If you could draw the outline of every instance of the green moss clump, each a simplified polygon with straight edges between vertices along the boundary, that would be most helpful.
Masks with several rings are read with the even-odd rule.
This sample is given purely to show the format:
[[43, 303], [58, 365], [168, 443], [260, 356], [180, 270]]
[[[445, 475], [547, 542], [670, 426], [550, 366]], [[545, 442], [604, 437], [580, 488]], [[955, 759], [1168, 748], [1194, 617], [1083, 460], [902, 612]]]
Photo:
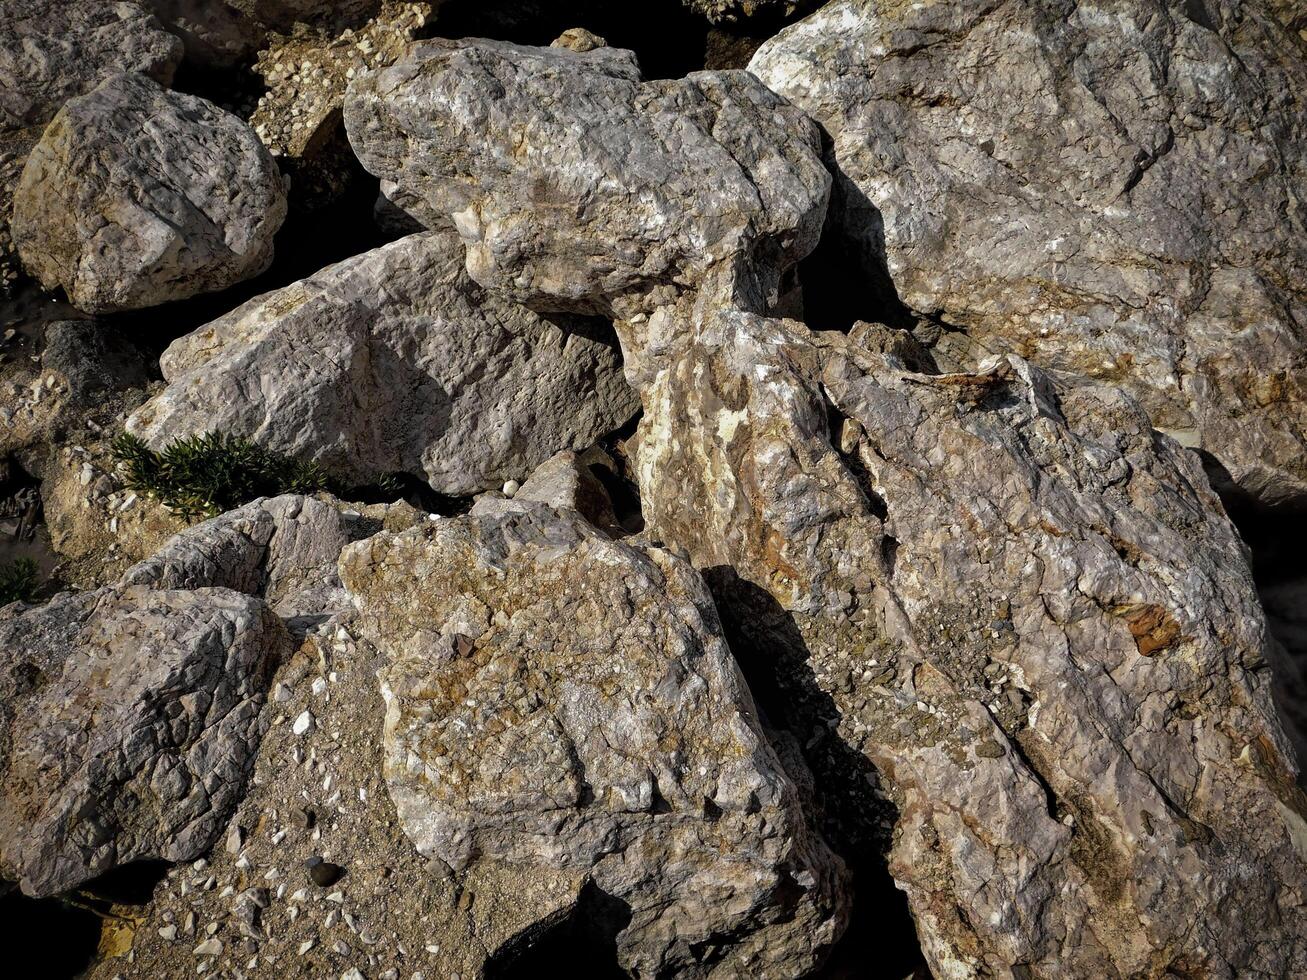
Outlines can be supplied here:
[[20, 558], [0, 566], [0, 608], [15, 601], [30, 602], [34, 599], [39, 586], [39, 576], [37, 563], [29, 558]]
[[113, 455], [124, 466], [126, 486], [138, 493], [152, 497], [187, 518], [212, 517], [260, 497], [292, 493], [304, 494], [334, 489], [334, 482], [317, 463], [308, 463], [268, 450], [242, 437], [213, 432], [175, 440], [159, 451], [150, 450], [141, 440], [125, 432], [113, 442]]

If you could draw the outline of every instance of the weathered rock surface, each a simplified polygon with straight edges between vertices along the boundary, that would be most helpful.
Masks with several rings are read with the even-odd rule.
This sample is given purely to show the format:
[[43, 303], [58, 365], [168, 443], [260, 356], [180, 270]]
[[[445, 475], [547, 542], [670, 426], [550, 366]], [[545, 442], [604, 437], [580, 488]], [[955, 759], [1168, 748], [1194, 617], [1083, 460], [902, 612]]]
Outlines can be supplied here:
[[264, 598], [278, 615], [297, 626], [314, 625], [347, 608], [350, 603], [340, 583], [337, 565], [344, 545], [380, 530], [380, 522], [328, 498], [287, 495], [261, 499], [192, 527], [169, 540], [157, 553], [127, 571], [122, 584], [171, 589], [224, 588]]
[[160, 363], [169, 387], [130, 418], [129, 429], [156, 446], [183, 435], [218, 429], [249, 437], [274, 450], [316, 460], [347, 478], [366, 484], [393, 472], [423, 476], [437, 492], [459, 495], [500, 486], [509, 479], [522, 479], [538, 464], [563, 448], [583, 449], [630, 418], [639, 404], [624, 380], [617, 343], [604, 335], [607, 326], [569, 316], [550, 320], [485, 295], [462, 271], [462, 246], [452, 231], [412, 236], [328, 268], [303, 281], [258, 298], [170, 346]]
[[347, 84], [358, 74], [394, 63], [405, 52], [415, 32], [424, 26], [432, 11], [431, 3], [386, 2], [376, 16], [358, 28], [334, 34], [324, 29], [299, 29], [288, 35], [273, 35], [259, 55], [253, 70], [264, 78], [266, 87], [249, 122], [274, 157], [280, 158], [292, 173], [291, 191], [296, 201], [309, 209], [330, 203], [342, 193], [357, 165], [344, 134], [342, 110]]
[[47, 288], [63, 287], [76, 307], [91, 312], [137, 309], [224, 288], [265, 270], [273, 258], [273, 236], [286, 214], [285, 191], [275, 163], [251, 130], [240, 120], [200, 98], [166, 91], [143, 75], [126, 73], [112, 76], [92, 92], [69, 101], [54, 118], [27, 160], [14, 200], [13, 239], [27, 269]]
[[163, 591], [137, 586], [61, 595], [40, 608], [13, 605], [0, 612], [0, 834], [0, 873], [19, 882], [26, 893], [39, 896], [65, 891], [115, 867], [140, 859], [188, 860], [211, 847], [241, 797], [262, 731], [261, 711], [272, 666], [289, 650], [288, 636], [277, 617], [259, 600], [226, 590]]
[[986, 347], [1123, 385], [1144, 405], [1155, 425], [1214, 455], [1240, 486], [1269, 504], [1307, 492], [1307, 391], [1304, 386], [1307, 260], [1301, 205], [1307, 180], [1307, 63], [1300, 44], [1256, 4], [1229, 0], [1184, 4], [1148, 2], [915, 4], [838, 0], [764, 44], [749, 66], [767, 85], [810, 113], [831, 134], [837, 182], [832, 213], [863, 260], [869, 282], [888, 280], [910, 310], [965, 330]]
[[816, 246], [831, 181], [819, 158], [817, 133], [811, 122], [744, 72], [697, 73], [680, 80], [643, 82], [633, 54], [606, 47], [580, 53], [562, 48], [529, 48], [500, 42], [438, 40], [416, 44], [396, 66], [355, 79], [346, 95], [345, 120], [350, 140], [364, 166], [426, 206], [424, 212], [403, 206], [430, 228], [453, 220], [467, 246], [467, 267], [472, 278], [492, 291], [536, 309], [610, 313], [619, 300], [627, 314], [696, 289], [728, 300], [743, 292], [754, 305], [763, 305], [778, 292], [780, 276]]
[[64, 0], [53, 5], [45, 0], [7, 0], [0, 8], [0, 292], [18, 279], [19, 265], [10, 234], [13, 195], [24, 163], [41, 130], [68, 98], [86, 93], [111, 74], [123, 71], [139, 71], [168, 86], [182, 55], [181, 44], [138, 4], [126, 2], [106, 3], [95, 0]]
[[140, 4], [133, 2], [102, 3], [95, 0], [63, 0], [53, 4], [45, 0], [7, 0], [0, 9], [0, 129], [16, 130], [47, 123], [68, 99], [88, 93], [109, 75], [129, 71], [147, 75], [166, 87], [182, 57], [182, 45]]
[[583, 454], [566, 449], [541, 464], [511, 497], [492, 493], [479, 497], [469, 512], [474, 517], [490, 516], [533, 510], [535, 503], [543, 503], [555, 509], [574, 510], [599, 530], [616, 531], [619, 527], [610, 496]]
[[614, 543], [577, 518], [537, 505], [522, 514], [435, 521], [397, 535], [381, 534], [345, 550], [341, 577], [359, 604], [358, 627], [391, 659], [380, 675], [386, 710], [383, 771], [402, 826], [419, 850], [461, 872], [485, 860], [559, 875], [559, 883], [575, 889], [582, 875], [630, 909], [630, 920], [616, 937], [619, 963], [637, 975], [789, 977], [814, 967], [843, 926], [845, 897], [841, 866], [807, 824], [797, 791], [761, 731], [750, 695], [726, 646], [707, 589], [688, 564], [659, 549]]
[[[716, 596], [747, 670], [767, 676], [762, 689], [782, 692], [766, 709], [801, 734], [833, 728], [831, 741], [807, 744], [818, 783], [829, 795], [849, 785], [850, 753], [875, 765], [867, 777], [898, 810], [889, 867], [908, 898], [935, 977], [983, 975], [1293, 975], [1306, 968], [1307, 803], [1294, 784], [1295, 764], [1271, 704], [1267, 630], [1239, 540], [1192, 454], [1155, 432], [1140, 407], [1114, 387], [1053, 380], [1012, 355], [971, 374], [933, 375], [905, 369], [893, 331], [863, 326], [850, 337], [741, 313], [720, 313], [692, 327], [666, 311], [624, 333], [630, 345], [652, 340], [634, 364], [645, 402], [636, 455], [649, 536], [686, 549], [700, 568], [733, 567], [736, 579], [715, 572]], [[860, 798], [826, 800], [855, 824], [876, 810]]]

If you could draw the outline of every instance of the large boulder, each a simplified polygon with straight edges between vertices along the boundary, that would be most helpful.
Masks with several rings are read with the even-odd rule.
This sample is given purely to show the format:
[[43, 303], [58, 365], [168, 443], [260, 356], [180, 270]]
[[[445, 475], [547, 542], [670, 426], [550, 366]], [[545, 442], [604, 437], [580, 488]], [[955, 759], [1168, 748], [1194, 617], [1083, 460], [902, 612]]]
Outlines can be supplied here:
[[572, 891], [586, 878], [629, 909], [629, 919], [616, 937], [618, 962], [634, 975], [794, 977], [813, 969], [842, 930], [847, 900], [842, 866], [808, 824], [798, 792], [762, 732], [751, 698], [722, 636], [713, 603], [701, 578], [685, 562], [658, 548], [614, 543], [575, 515], [536, 504], [518, 514], [433, 521], [398, 535], [380, 534], [345, 550], [341, 573], [359, 608], [357, 627], [390, 658], [379, 675], [386, 704], [383, 771], [402, 826], [419, 850], [460, 873], [488, 861], [551, 874]]
[[462, 271], [463, 248], [452, 231], [412, 236], [324, 269], [310, 278], [258, 298], [169, 346], [160, 362], [169, 387], [130, 418], [129, 429], [157, 446], [181, 436], [217, 429], [248, 437], [274, 450], [323, 463], [345, 478], [368, 483], [395, 472], [420, 475], [438, 492], [459, 496], [520, 479], [561, 448], [583, 449], [630, 418], [639, 404], [623, 378], [620, 355], [606, 325], [573, 317], [546, 318], [486, 295]]
[[0, 7], [0, 130], [18, 130], [47, 123], [68, 99], [88, 93], [109, 75], [127, 71], [143, 73], [165, 86], [170, 85], [176, 68], [182, 57], [182, 45], [145, 9], [136, 2], [105, 3], [98, 0], [6, 0]]
[[173, 591], [125, 586], [59, 596], [43, 607], [8, 606], [0, 616], [0, 874], [19, 882], [26, 893], [39, 897], [65, 891], [118, 866], [145, 859], [190, 860], [209, 850], [241, 798], [264, 725], [261, 711], [272, 669], [289, 648], [289, 638], [280, 621], [261, 600], [224, 589]]
[[126, 70], [144, 73], [167, 87], [182, 56], [182, 46], [140, 4], [128, 2], [107, 3], [100, 0], [6, 0], [0, 7], [0, 293], [17, 281], [20, 268], [9, 231], [13, 197], [26, 157], [45, 126], [67, 99], [89, 92], [107, 76]]
[[800, 324], [730, 311], [679, 324], [667, 310], [624, 338], [673, 338], [634, 362], [645, 406], [635, 451], [649, 536], [686, 550], [696, 565], [713, 571], [714, 593], [756, 689], [781, 692], [763, 707], [802, 737], [829, 804], [855, 825], [885, 812], [842, 789], [866, 782], [894, 804], [896, 828], [885, 840], [892, 874], [907, 895], [934, 976], [1297, 975], [1307, 968], [1307, 928], [1301, 896], [1307, 870], [1307, 802], [1294, 783], [1296, 765], [1271, 703], [1268, 634], [1241, 543], [1194, 456], [1154, 430], [1142, 408], [1113, 386], [1050, 377], [1010, 354], [973, 373], [940, 375], [907, 368], [904, 335], [863, 325], [852, 334], [813, 334]]
[[1113, 0], [951, 4], [837, 0], [765, 43], [749, 65], [754, 74], [820, 122], [832, 139], [830, 162], [838, 177], [831, 214], [850, 251], [860, 253], [865, 284], [891, 288], [911, 311], [967, 333], [984, 347], [1126, 386], [1158, 426], [1214, 456], [1241, 488], [1270, 504], [1307, 492], [1307, 411], [1302, 324], [1307, 322], [1307, 241], [1299, 206], [1307, 181], [1307, 63], [1300, 43], [1256, 3], [1222, 0], [1193, 3]]
[[285, 189], [275, 163], [245, 122], [200, 98], [166, 91], [142, 74], [124, 73], [109, 77], [94, 91], [69, 101], [54, 118], [28, 158], [14, 198], [13, 238], [25, 266], [46, 288], [63, 287], [74, 305], [89, 312], [106, 312], [147, 307], [227, 287], [264, 271], [273, 259], [273, 237], [286, 215]]
[[618, 303], [628, 314], [698, 289], [727, 300], [764, 304], [776, 294], [782, 274], [816, 246], [831, 181], [819, 158], [817, 132], [811, 122], [745, 72], [704, 72], [679, 80], [643, 82], [633, 54], [606, 47], [580, 53], [564, 48], [530, 48], [500, 42], [435, 40], [416, 44], [397, 65], [356, 78], [348, 90], [344, 116], [350, 140], [365, 168], [404, 191], [403, 206], [431, 228], [454, 222], [467, 246], [467, 269], [474, 280], [499, 294], [536, 309], [610, 313]]

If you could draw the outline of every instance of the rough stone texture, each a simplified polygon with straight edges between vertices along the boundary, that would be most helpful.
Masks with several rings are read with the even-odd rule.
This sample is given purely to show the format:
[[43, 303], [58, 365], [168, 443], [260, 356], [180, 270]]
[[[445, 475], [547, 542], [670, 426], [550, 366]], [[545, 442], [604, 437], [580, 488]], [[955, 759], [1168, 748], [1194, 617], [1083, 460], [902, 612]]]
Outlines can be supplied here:
[[492, 493], [479, 497], [469, 513], [473, 516], [489, 516], [531, 510], [535, 503], [543, 503], [555, 509], [566, 509], [576, 511], [596, 528], [611, 532], [620, 530], [607, 489], [593, 472], [584, 455], [568, 450], [559, 453], [547, 460], [534, 470], [529, 478], [511, 498]]
[[[903, 335], [864, 325], [851, 336], [812, 334], [800, 324], [723, 311], [692, 326], [667, 311], [624, 331], [624, 342], [648, 344], [632, 369], [645, 402], [636, 455], [648, 536], [686, 549], [696, 565], [714, 572], [716, 597], [751, 674], [780, 696], [763, 707], [802, 736], [833, 727], [832, 739], [807, 743], [819, 788], [877, 788], [897, 809], [889, 867], [908, 899], [934, 976], [1288, 976], [1307, 970], [1303, 893], [1307, 872], [1307, 803], [1294, 784], [1296, 766], [1271, 704], [1267, 630], [1239, 540], [1192, 454], [1154, 432], [1143, 410], [1118, 389], [1087, 382], [1058, 382], [1011, 355], [971, 374], [934, 375], [908, 370], [895, 350]], [[875, 805], [855, 796], [826, 802], [854, 822], [876, 817]]]
[[416, 44], [396, 66], [355, 79], [346, 95], [345, 118], [350, 140], [364, 166], [426, 206], [421, 213], [403, 205], [429, 227], [453, 219], [468, 248], [466, 265], [473, 279], [497, 293], [537, 309], [608, 313], [619, 299], [627, 313], [699, 288], [724, 301], [745, 293], [756, 306], [775, 296], [781, 274], [816, 246], [831, 181], [819, 158], [817, 133], [811, 122], [744, 72], [696, 73], [679, 80], [642, 82], [634, 55], [608, 47], [580, 53], [561, 48], [530, 48], [494, 41], [435, 41]]
[[336, 567], [343, 547], [380, 529], [381, 523], [328, 497], [321, 499], [296, 494], [260, 499], [188, 529], [168, 541], [157, 553], [127, 571], [122, 580], [124, 585], [146, 585], [168, 589], [225, 588], [264, 598], [279, 615], [296, 627], [312, 626], [349, 607]]
[[[131, 936], [130, 958], [105, 956], [89, 973], [94, 980], [128, 977], [175, 980], [195, 977], [197, 968], [272, 980], [293, 976], [340, 978], [356, 968], [367, 978], [427, 976], [433, 978], [490, 976], [547, 932], [586, 925], [593, 910], [577, 902], [580, 883], [561, 875], [480, 862], [461, 876], [419, 854], [404, 834], [382, 775], [382, 700], [375, 672], [388, 661], [369, 644], [357, 639], [347, 621], [311, 634], [274, 677], [270, 732], [262, 740], [247, 794], [204, 866], [178, 865], [169, 870]], [[313, 884], [307, 864], [317, 858], [345, 867], [345, 876], [327, 890]], [[585, 945], [579, 941], [568, 952], [578, 976], [588, 976]], [[292, 724], [307, 710], [316, 722], [304, 735], [293, 735]], [[220, 947], [209, 956], [192, 955], [198, 944], [216, 939]]]
[[59, 596], [43, 607], [10, 606], [0, 613], [0, 845], [0, 870], [33, 896], [63, 892], [117, 866], [142, 859], [190, 860], [210, 848], [240, 798], [262, 733], [260, 713], [271, 668], [289, 649], [288, 637], [279, 620], [261, 601], [225, 590], [167, 591], [125, 587]]
[[345, 550], [341, 575], [360, 606], [358, 626], [391, 659], [380, 675], [386, 711], [384, 772], [403, 827], [420, 851], [461, 871], [483, 859], [560, 873], [566, 882], [587, 874], [599, 889], [630, 907], [630, 920], [616, 937], [619, 963], [636, 975], [793, 977], [812, 969], [843, 927], [845, 897], [841, 866], [807, 824], [797, 792], [762, 733], [748, 692], [724, 641], [707, 587], [686, 563], [659, 549], [614, 543], [579, 519], [538, 505], [523, 514], [435, 521], [399, 535], [382, 534]]
[[137, 3], [88, 0], [6, 0], [0, 8], [0, 130], [16, 130], [46, 124], [68, 99], [90, 92], [107, 76], [126, 71], [144, 73], [167, 87], [182, 56], [181, 42], [163, 30], [159, 22]]
[[0, 7], [0, 295], [17, 280], [20, 267], [10, 234], [13, 195], [26, 158], [47, 123], [67, 99], [88, 92], [108, 75], [121, 71], [138, 71], [168, 86], [182, 54], [181, 44], [138, 4], [126, 2], [108, 3], [97, 0], [66, 0], [52, 5], [48, 0], [6, 0]]
[[1307, 65], [1300, 41], [1268, 17], [1260, 3], [1218, 0], [1186, 4], [1130, 0], [909, 3], [838, 0], [764, 44], [749, 66], [766, 84], [809, 112], [833, 137], [832, 165], [839, 173], [832, 211], [862, 257], [869, 281], [888, 279], [907, 308], [965, 330], [989, 349], [1017, 352], [1038, 363], [1122, 384], [1145, 406], [1155, 425], [1214, 455], [1239, 485], [1269, 503], [1307, 491], [1307, 401], [1302, 324], [1307, 323], [1307, 247], [1301, 200], [1307, 179]]
[[638, 404], [622, 375], [620, 355], [604, 324], [570, 317], [547, 319], [484, 295], [462, 272], [462, 246], [452, 231], [413, 236], [330, 267], [301, 282], [256, 299], [169, 346], [160, 363], [170, 387], [132, 416], [128, 428], [155, 446], [184, 435], [218, 429], [249, 437], [272, 449], [324, 463], [345, 478], [368, 484], [389, 473], [421, 475], [438, 491], [455, 496], [500, 486], [509, 479], [524, 479], [533, 467], [564, 447], [583, 449], [630, 418]]
[[309, 207], [330, 203], [342, 193], [357, 166], [344, 134], [342, 111], [347, 83], [358, 74], [394, 63], [405, 52], [415, 32], [425, 24], [432, 11], [431, 3], [385, 3], [374, 19], [336, 35], [323, 30], [301, 29], [289, 35], [273, 35], [253, 66], [267, 86], [249, 122], [272, 155], [281, 159], [292, 174], [291, 192], [297, 202]]
[[90, 313], [137, 309], [224, 288], [261, 272], [272, 262], [273, 236], [286, 215], [285, 191], [274, 161], [244, 122], [199, 98], [166, 91], [142, 74], [123, 73], [110, 77], [91, 93], [69, 101], [57, 114], [27, 160], [14, 200], [13, 238], [26, 268], [49, 290], [61, 285], [75, 306]]

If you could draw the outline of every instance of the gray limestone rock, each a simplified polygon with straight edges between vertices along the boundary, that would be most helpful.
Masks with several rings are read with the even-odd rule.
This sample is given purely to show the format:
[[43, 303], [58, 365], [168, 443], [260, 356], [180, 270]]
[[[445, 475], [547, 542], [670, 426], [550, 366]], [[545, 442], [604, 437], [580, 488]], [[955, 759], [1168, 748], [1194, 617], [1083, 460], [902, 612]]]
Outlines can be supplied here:
[[19, 882], [28, 895], [44, 896], [66, 891], [117, 866], [144, 859], [189, 860], [205, 852], [218, 837], [242, 795], [266, 720], [261, 713], [271, 669], [289, 650], [289, 638], [280, 621], [261, 600], [223, 589], [172, 591], [127, 586], [59, 596], [42, 607], [8, 606], [0, 617], [0, 873]]
[[176, 68], [182, 57], [182, 45], [145, 9], [135, 2], [100, 2], [96, 0], [6, 0], [0, 7], [0, 130], [16, 130], [47, 123], [67, 100], [91, 91], [110, 75], [127, 71], [143, 73], [165, 86], [170, 85]]
[[762, 733], [751, 698], [724, 641], [710, 594], [691, 566], [661, 549], [613, 542], [577, 517], [536, 504], [517, 514], [437, 520], [398, 535], [381, 534], [345, 550], [341, 575], [360, 608], [356, 626], [390, 658], [380, 675], [386, 706], [384, 772], [403, 827], [418, 849], [461, 873], [485, 860], [553, 874], [572, 889], [580, 875], [630, 907], [630, 920], [617, 936], [618, 960], [635, 975], [795, 977], [810, 971], [843, 928], [847, 898], [842, 866], [808, 824], [797, 791]]
[[257, 298], [170, 346], [160, 363], [169, 388], [131, 416], [129, 429], [156, 446], [183, 435], [217, 429], [243, 435], [277, 451], [319, 461], [345, 478], [367, 483], [394, 472], [420, 475], [438, 492], [459, 495], [502, 486], [508, 479], [520, 479], [561, 448], [583, 449], [630, 418], [638, 405], [622, 374], [620, 355], [606, 325], [574, 317], [546, 318], [485, 295], [462, 271], [462, 246], [452, 231], [412, 236], [328, 268], [303, 281]]
[[597, 528], [606, 531], [618, 531], [619, 527], [608, 492], [583, 455], [566, 449], [542, 463], [510, 498], [501, 494], [489, 493], [478, 498], [470, 512], [472, 516], [489, 516], [532, 509], [534, 503], [544, 503], [555, 509], [567, 509], [575, 511]]
[[14, 197], [13, 238], [25, 268], [47, 288], [63, 287], [76, 307], [93, 313], [146, 307], [225, 288], [266, 270], [273, 257], [273, 237], [286, 215], [285, 190], [274, 161], [243, 121], [200, 98], [166, 91], [142, 74], [122, 73], [106, 79], [96, 90], [65, 103], [29, 156]]
[[1243, 489], [1272, 504], [1307, 492], [1307, 390], [1304, 386], [1307, 250], [1302, 204], [1307, 178], [1307, 64], [1301, 44], [1257, 3], [1224, 0], [1184, 3], [1127, 0], [919, 3], [837, 0], [764, 44], [749, 66], [763, 82], [807, 111], [832, 137], [831, 165], [838, 176], [831, 216], [861, 258], [867, 283], [890, 285], [909, 309], [966, 331], [989, 350], [1019, 353], [1037, 363], [1123, 385], [1143, 404], [1156, 426], [1213, 455]]
[[893, 803], [894, 834], [881, 839], [935, 976], [1127, 976], [1169, 971], [1213, 976], [1292, 975], [1307, 969], [1307, 930], [1301, 898], [1307, 867], [1307, 801], [1295, 784], [1296, 764], [1272, 705], [1268, 633], [1242, 545], [1193, 455], [1154, 431], [1141, 407], [1117, 388], [1045, 375], [1011, 354], [973, 373], [933, 374], [907, 368], [892, 331], [864, 325], [852, 334], [812, 334], [800, 324], [727, 311], [679, 324], [651, 322], [624, 329], [624, 338], [673, 338], [633, 361], [644, 404], [636, 456], [648, 533], [710, 570], [732, 643], [782, 696], [766, 710], [801, 735], [831, 731], [807, 746], [828, 806], [856, 825], [886, 813], [846, 771], [861, 758], [876, 795]]
[[157, 553], [129, 569], [122, 578], [122, 585], [145, 585], [165, 589], [224, 588], [264, 598], [277, 614], [294, 626], [314, 625], [349, 606], [336, 571], [340, 553], [347, 544], [380, 530], [380, 522], [325, 496], [286, 495], [261, 499], [189, 528], [170, 539]]
[[452, 219], [468, 248], [467, 269], [487, 289], [536, 309], [610, 313], [617, 303], [628, 313], [697, 289], [727, 301], [742, 293], [758, 304], [775, 298], [781, 275], [816, 246], [831, 181], [819, 158], [817, 133], [811, 122], [744, 72], [702, 72], [680, 80], [643, 82], [633, 54], [608, 47], [581, 53], [562, 48], [528, 48], [500, 42], [436, 40], [417, 44], [395, 66], [354, 79], [346, 96], [345, 121], [351, 143], [366, 168], [405, 191], [404, 207], [430, 228]]

